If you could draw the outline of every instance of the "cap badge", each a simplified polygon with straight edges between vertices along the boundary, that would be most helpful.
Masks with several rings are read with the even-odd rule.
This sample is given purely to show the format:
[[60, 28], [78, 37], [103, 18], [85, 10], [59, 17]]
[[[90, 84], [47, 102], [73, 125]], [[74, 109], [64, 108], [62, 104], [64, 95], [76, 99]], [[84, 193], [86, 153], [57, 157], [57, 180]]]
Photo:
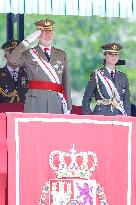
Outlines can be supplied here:
[[50, 26], [50, 22], [45, 22], [46, 27], [47, 26]]
[[118, 48], [116, 47], [118, 46], [114, 45], [111, 47], [116, 50]]
[[12, 42], [13, 47], [14, 46], [17, 46], [17, 42], [13, 41], [15, 42]]

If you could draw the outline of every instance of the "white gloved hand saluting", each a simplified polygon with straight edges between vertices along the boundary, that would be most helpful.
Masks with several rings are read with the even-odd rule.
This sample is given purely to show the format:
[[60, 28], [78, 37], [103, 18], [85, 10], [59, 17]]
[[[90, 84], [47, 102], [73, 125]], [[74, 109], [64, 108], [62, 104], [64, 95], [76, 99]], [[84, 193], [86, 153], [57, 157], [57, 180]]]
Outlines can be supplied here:
[[36, 31], [25, 38], [22, 42], [26, 47], [30, 45], [29, 44], [36, 40], [40, 35], [41, 34], [41, 30], [38, 30]]

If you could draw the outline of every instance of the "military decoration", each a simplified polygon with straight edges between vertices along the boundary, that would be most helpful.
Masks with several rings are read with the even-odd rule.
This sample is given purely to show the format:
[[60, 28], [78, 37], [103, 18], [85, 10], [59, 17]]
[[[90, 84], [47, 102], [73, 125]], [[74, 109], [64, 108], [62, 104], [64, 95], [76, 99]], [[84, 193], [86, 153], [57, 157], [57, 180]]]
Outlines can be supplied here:
[[126, 93], [125, 92], [125, 85], [123, 85], [122, 94]]
[[53, 67], [57, 72], [59, 75], [62, 75], [64, 69], [64, 65], [62, 65], [62, 62], [58, 60], [56, 65], [53, 66]]
[[22, 87], [23, 86], [27, 85], [26, 84], [26, 77], [22, 77], [21, 80]]
[[4, 93], [8, 93], [9, 89], [8, 91], [8, 86], [6, 84], [6, 87], [4, 91], [6, 92]]

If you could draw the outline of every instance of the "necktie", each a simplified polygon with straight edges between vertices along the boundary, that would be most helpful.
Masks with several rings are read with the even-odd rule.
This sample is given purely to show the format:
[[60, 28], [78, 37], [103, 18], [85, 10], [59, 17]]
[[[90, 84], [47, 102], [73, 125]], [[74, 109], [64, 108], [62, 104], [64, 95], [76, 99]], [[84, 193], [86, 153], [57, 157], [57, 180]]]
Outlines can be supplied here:
[[17, 79], [17, 71], [13, 71], [13, 79], [16, 83]]
[[45, 46], [44, 51], [48, 52], [50, 50], [48, 49], [50, 48], [46, 47]]
[[49, 48], [44, 48], [44, 53], [48, 60], [48, 63], [50, 61], [50, 57], [48, 52], [49, 50]]
[[110, 73], [113, 83], [114, 81], [114, 76], [115, 74], [112, 70]]

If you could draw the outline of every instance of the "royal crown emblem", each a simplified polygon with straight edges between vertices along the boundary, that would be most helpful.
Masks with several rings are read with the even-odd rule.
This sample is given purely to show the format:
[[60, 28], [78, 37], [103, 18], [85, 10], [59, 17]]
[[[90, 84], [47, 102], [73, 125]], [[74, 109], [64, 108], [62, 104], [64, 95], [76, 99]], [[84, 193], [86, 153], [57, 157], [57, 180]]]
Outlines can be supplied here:
[[[58, 151], [53, 151], [49, 156], [49, 163], [52, 170], [56, 173], [57, 177], [57, 178], [68, 177], [77, 177], [86, 179], [90, 179], [92, 175], [92, 174], [95, 170], [95, 168], [97, 165], [97, 157], [95, 153], [93, 152], [87, 151], [89, 152], [82, 152], [76, 153], [75, 147], [73, 144], [73, 148], [69, 151], [71, 152], [69, 153]], [[56, 155], [57, 157], [58, 156], [59, 161], [58, 168], [54, 163]], [[89, 162], [89, 158], [92, 158], [92, 166], [90, 166]], [[70, 158], [70, 162], [68, 165], [68, 161]]]
[[44, 186], [42, 190], [41, 197], [42, 198], [38, 201], [40, 205], [97, 205], [98, 200], [100, 205], [108, 205], [104, 191], [102, 187], [96, 181], [92, 176], [93, 172], [94, 172], [97, 165], [97, 158], [96, 153], [90, 151], [77, 153], [74, 144], [73, 146], [69, 153], [56, 150], [57, 151], [52, 151], [49, 156], [49, 164], [51, 168], [56, 174], [56, 178], [54, 179], [49, 179], [49, 180]]

